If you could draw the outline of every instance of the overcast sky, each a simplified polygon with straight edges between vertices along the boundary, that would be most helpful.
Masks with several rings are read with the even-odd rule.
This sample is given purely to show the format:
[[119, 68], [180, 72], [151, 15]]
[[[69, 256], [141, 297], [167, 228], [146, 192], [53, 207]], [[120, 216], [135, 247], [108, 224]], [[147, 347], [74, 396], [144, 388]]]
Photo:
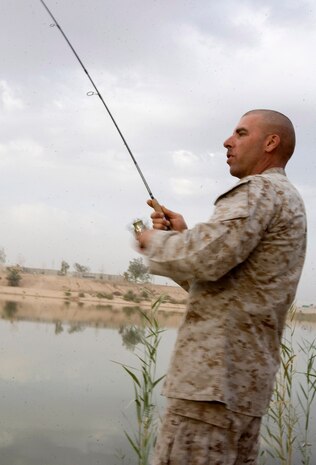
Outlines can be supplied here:
[[[190, 226], [211, 216], [215, 197], [238, 180], [230, 176], [222, 143], [232, 132], [241, 115], [252, 108], [271, 108], [282, 112], [291, 118], [297, 133], [297, 147], [286, 173], [300, 191], [305, 201], [309, 223], [308, 253], [298, 296], [300, 303], [316, 302], [315, 259], [316, 216], [315, 155], [316, 129], [316, 0], [219, 1], [203, 0], [46, 0], [98, 87], [128, 142], [156, 198], [163, 204], [183, 214]], [[146, 204], [147, 192], [114, 126], [97, 96], [86, 96], [93, 88], [71, 51], [39, 0], [1, 0], [0, 31], [0, 120], [1, 226], [0, 247], [4, 247], [9, 264], [18, 262], [26, 266], [59, 268], [61, 260], [88, 265], [93, 272], [122, 273], [127, 269], [129, 260], [138, 256], [133, 248], [130, 226], [135, 218], [149, 219], [150, 212]]]

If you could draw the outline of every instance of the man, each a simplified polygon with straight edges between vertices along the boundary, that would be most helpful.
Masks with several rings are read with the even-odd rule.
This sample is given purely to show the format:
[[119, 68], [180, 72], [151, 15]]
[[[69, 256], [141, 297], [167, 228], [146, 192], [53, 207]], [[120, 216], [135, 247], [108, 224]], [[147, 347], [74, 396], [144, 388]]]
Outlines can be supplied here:
[[284, 169], [294, 150], [295, 134], [291, 121], [281, 113], [270, 110], [253, 110], [243, 116], [232, 134], [224, 143], [231, 175], [239, 178], [239, 183], [216, 199], [214, 213], [209, 220], [188, 230], [182, 216], [167, 209], [152, 214], [154, 229], [144, 231], [137, 237], [141, 250], [147, 255], [151, 273], [167, 276], [182, 284], [189, 292], [186, 314], [180, 327], [171, 363], [162, 394], [168, 397], [168, 404], [157, 443], [153, 465], [228, 465], [255, 464], [257, 459], [261, 418], [266, 411], [272, 394], [274, 379], [279, 366], [279, 347], [287, 312], [294, 299], [304, 260], [306, 243], [306, 220], [303, 202], [299, 194], [287, 179]]

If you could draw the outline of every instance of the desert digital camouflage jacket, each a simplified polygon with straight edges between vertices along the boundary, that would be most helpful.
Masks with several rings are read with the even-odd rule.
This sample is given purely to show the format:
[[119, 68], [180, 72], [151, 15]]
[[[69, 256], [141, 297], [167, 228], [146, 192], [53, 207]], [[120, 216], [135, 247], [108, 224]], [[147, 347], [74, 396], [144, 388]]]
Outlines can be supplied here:
[[178, 282], [189, 281], [187, 310], [180, 328], [170, 366], [162, 393], [172, 398], [206, 401], [216, 400], [225, 403], [230, 410], [256, 416], [264, 415], [271, 397], [275, 375], [279, 366], [279, 346], [287, 312], [294, 299], [304, 260], [306, 244], [306, 219], [303, 201], [297, 191], [288, 180], [283, 169], [273, 168], [261, 174], [243, 178], [231, 189], [216, 199], [214, 213], [209, 220], [181, 233], [172, 231], [156, 231], [148, 249], [148, 256], [151, 273], [170, 277]]

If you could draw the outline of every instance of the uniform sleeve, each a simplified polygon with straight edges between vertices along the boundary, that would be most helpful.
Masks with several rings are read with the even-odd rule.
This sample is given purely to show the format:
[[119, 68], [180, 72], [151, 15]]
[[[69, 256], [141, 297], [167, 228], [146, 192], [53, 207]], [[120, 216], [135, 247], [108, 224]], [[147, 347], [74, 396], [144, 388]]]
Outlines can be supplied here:
[[215, 281], [219, 279], [236, 266], [246, 260], [249, 255], [256, 247], [264, 234], [276, 211], [277, 198], [271, 182], [265, 178], [258, 176], [254, 176], [249, 180], [238, 185], [223, 195], [216, 201], [214, 214], [207, 222], [198, 224], [193, 228], [180, 233], [173, 231], [157, 231], [152, 240], [148, 249], [149, 268], [151, 273], [169, 277], [177, 281], [188, 281], [192, 280], [205, 281]]

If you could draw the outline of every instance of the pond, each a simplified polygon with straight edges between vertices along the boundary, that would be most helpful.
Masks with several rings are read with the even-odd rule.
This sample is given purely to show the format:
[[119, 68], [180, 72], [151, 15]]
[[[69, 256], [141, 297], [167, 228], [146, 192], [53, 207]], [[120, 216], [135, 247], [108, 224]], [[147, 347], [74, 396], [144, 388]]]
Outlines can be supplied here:
[[[26, 303], [2, 302], [0, 309], [0, 403], [1, 407], [0, 424], [0, 447], [1, 465], [132, 465], [136, 463], [123, 431], [131, 431], [133, 424], [133, 388], [129, 378], [117, 362], [135, 366], [135, 354], [127, 348], [129, 341], [124, 338], [123, 327], [139, 322], [137, 311], [131, 307], [117, 309], [110, 307], [88, 309], [63, 305], [40, 303], [33, 304], [33, 313]], [[182, 315], [165, 313], [160, 324], [165, 327], [159, 352], [157, 376], [165, 373]], [[315, 337], [315, 330], [311, 323], [301, 322], [296, 330], [306, 338]], [[165, 400], [158, 395], [157, 402], [162, 410]], [[89, 314], [94, 315], [93, 321], [89, 321]]]

